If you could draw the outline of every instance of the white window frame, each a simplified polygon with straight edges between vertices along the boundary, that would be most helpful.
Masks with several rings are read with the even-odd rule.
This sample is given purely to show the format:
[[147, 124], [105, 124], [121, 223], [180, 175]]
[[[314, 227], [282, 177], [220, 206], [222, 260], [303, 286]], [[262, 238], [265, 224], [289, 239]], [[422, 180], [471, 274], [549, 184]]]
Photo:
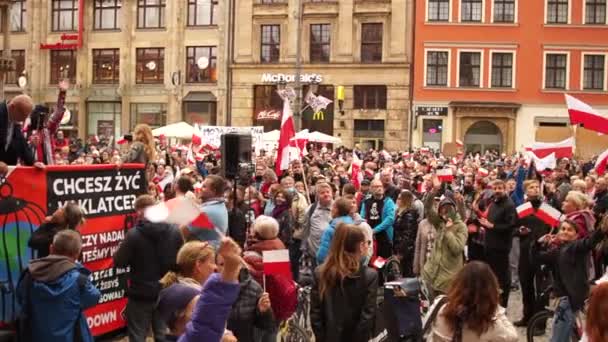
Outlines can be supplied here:
[[[550, 50], [548, 51], [543, 51], [542, 76], [542, 82], [541, 89], [545, 90], [554, 91], [570, 91], [570, 73], [571, 65], [570, 67], [571, 60], [570, 51], [558, 50]], [[566, 60], [566, 83], [564, 89], [546, 88], [546, 59], [548, 54], [565, 54], [567, 59]]]
[[[514, 22], [512, 23], [505, 23], [501, 22], [498, 24], [514, 24], [518, 23], [518, 10], [519, 0], [514, 0]], [[491, 2], [490, 7], [491, 7], [490, 20], [491, 23], [495, 23], [494, 20], [494, 0], [488, 0]]]
[[606, 4], [607, 5], [606, 7], [605, 16], [606, 14], [605, 23], [603, 24], [587, 24], [586, 19], [586, 0], [581, 0], [582, 2], [582, 14], [581, 23], [584, 25], [590, 25], [595, 26], [608, 25], [608, 0]]
[[462, 1], [464, 0], [457, 0], [459, 1], [458, 16], [458, 21], [459, 23], [472, 24], [481, 24], [485, 23], [485, 12], [486, 0], [482, 0], [482, 4], [481, 21], [479, 22], [468, 22], [470, 21], [464, 22], [462, 20]]
[[566, 24], [548, 23], [547, 19], [548, 11], [548, 1], [550, 0], [544, 0], [544, 24], [547, 25], [567, 25], [571, 24], [572, 16], [572, 0], [568, 0], [568, 15], [567, 22]]
[[451, 55], [452, 57], [451, 49], [447, 48], [424, 48], [424, 58], [423, 81], [423, 87], [443, 88], [444, 87], [434, 85], [430, 86], [427, 85], [427, 60], [428, 52], [448, 52], [447, 79], [447, 84], [445, 88], [451, 87]]
[[[471, 89], [480, 89], [484, 88], [484, 69], [485, 71], [484, 64], [485, 58], [483, 49], [457, 49], [457, 62], [456, 66], [457, 70], [456, 77], [456, 83], [458, 88]], [[480, 83], [478, 87], [462, 87], [460, 84], [460, 54], [463, 52], [473, 52], [480, 53], [480, 70], [479, 83]]]
[[[581, 52], [580, 73], [580, 90], [584, 92], [589, 92], [608, 91], [608, 53], [596, 52]], [[602, 90], [584, 89], [584, 80], [585, 56], [590, 56], [594, 55], [599, 56], [604, 56], [604, 66], [603, 85]]]
[[[446, 22], [440, 21], [429, 21], [429, 0], [425, 0], [425, 23], [436, 23], [441, 24], [439, 23], [444, 23]], [[451, 23], [452, 21], [453, 5], [453, 1], [456, 1], [454, 0], [448, 0], [448, 23]]]
[[[517, 58], [517, 50], [489, 50], [488, 71], [488, 88], [495, 89], [516, 89], [516, 80]], [[493, 53], [508, 53], [512, 54], [512, 82], [511, 87], [492, 87], [493, 63]]]

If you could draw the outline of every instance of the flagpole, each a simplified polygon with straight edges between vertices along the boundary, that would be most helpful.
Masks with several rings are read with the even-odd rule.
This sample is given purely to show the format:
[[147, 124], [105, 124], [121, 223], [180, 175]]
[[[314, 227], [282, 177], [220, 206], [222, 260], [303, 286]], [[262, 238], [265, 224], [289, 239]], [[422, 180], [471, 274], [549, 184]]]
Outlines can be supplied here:
[[295, 131], [298, 132], [301, 130], [301, 104], [302, 90], [300, 76], [301, 78], [302, 55], [301, 57], [302, 51], [302, 30], [303, 2], [302, 0], [298, 0], [297, 25], [296, 50], [295, 79], [295, 85], [296, 97], [294, 103], [294, 111], [293, 109]]

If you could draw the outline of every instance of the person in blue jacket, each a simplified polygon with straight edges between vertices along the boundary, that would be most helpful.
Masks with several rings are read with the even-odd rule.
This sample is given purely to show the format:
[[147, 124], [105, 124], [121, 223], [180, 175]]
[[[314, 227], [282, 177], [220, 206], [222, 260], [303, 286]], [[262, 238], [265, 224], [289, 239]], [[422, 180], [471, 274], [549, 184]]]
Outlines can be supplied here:
[[83, 311], [97, 304], [100, 297], [100, 291], [91, 283], [89, 271], [77, 262], [82, 246], [82, 241], [79, 233], [74, 230], [60, 230], [54, 237], [50, 249], [50, 255], [30, 261], [26, 272], [20, 280], [17, 291], [17, 300], [24, 311], [21, 316], [25, 318], [18, 335], [18, 341], [70, 342], [74, 341], [93, 342], [94, 340], [90, 331]]
[[377, 246], [377, 255], [383, 258], [389, 258], [392, 254], [393, 229], [393, 225], [395, 218], [395, 204], [391, 198], [385, 196], [383, 186], [381, 181], [376, 179], [372, 181], [370, 186], [372, 195], [371, 197], [362, 202], [361, 212], [360, 214], [372, 228], [374, 235], [374, 239]]
[[353, 203], [352, 200], [343, 197], [336, 200], [333, 205], [331, 210], [332, 218], [327, 228], [324, 230], [316, 257], [318, 265], [322, 264], [326, 258], [328, 254], [335, 231], [339, 223], [352, 224], [355, 223], [350, 215]]

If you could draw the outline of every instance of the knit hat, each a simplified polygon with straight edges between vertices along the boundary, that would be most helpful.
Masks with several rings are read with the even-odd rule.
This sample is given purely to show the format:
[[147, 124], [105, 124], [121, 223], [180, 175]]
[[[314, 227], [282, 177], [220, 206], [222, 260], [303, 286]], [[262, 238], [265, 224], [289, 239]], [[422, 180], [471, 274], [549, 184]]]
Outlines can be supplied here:
[[162, 290], [159, 295], [158, 306], [157, 308], [161, 318], [164, 322], [170, 325], [175, 322], [178, 316], [178, 313], [186, 308], [192, 299], [196, 296], [200, 294], [200, 291], [190, 286], [178, 283], [176, 283]]

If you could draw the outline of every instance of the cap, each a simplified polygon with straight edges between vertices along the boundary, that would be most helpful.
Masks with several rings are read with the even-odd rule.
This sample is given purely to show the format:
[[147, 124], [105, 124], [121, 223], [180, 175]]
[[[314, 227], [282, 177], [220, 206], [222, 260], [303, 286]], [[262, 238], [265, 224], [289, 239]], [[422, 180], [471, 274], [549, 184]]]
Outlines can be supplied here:
[[200, 290], [196, 289], [193, 287], [178, 283], [176, 283], [162, 290], [159, 295], [158, 306], [157, 308], [162, 320], [166, 323], [169, 323], [176, 320], [178, 312], [183, 311], [194, 297], [200, 294]]

